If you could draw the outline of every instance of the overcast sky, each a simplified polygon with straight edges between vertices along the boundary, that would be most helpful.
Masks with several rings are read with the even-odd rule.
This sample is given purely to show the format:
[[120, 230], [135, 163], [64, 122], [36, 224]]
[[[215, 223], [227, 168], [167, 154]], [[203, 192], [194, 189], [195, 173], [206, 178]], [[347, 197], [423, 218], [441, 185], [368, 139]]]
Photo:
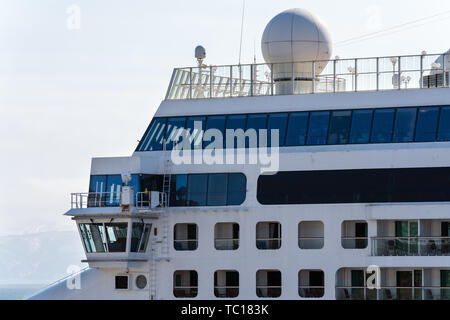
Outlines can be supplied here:
[[[16, 234], [54, 230], [74, 230], [74, 222], [61, 215], [70, 208], [70, 192], [87, 192], [91, 157], [130, 156], [166, 92], [172, 70], [176, 66], [194, 65], [193, 48], [200, 43], [207, 49], [207, 64], [236, 64], [238, 60], [242, 0], [217, 1], [213, 0], [170, 0], [164, 1], [142, 0], [113, 1], [109, 0], [0, 0], [0, 178], [0, 235]], [[334, 1], [328, 0], [247, 0], [242, 62], [251, 62], [256, 48], [257, 61], [261, 63], [260, 40], [265, 26], [274, 15], [286, 9], [297, 7], [305, 8], [318, 15], [328, 24], [333, 41], [337, 42], [449, 10], [450, 0], [369, 1], [349, 0]], [[431, 23], [349, 46], [339, 46], [334, 49], [333, 56], [348, 57], [418, 54], [425, 50], [432, 54], [447, 51], [450, 46], [446, 33], [450, 28], [450, 19], [441, 18]], [[81, 9], [80, 29], [69, 29], [67, 23], [71, 14], [66, 11], [73, 4]]]

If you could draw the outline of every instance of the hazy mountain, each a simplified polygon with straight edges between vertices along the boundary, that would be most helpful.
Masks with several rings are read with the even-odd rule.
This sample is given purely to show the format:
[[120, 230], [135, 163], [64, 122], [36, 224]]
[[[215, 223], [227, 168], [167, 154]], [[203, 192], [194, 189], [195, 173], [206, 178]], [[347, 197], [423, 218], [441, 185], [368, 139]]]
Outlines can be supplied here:
[[67, 275], [66, 271], [69, 266], [74, 265], [83, 266], [80, 261], [85, 258], [83, 248], [79, 236], [76, 232], [68, 231], [61, 231], [57, 232], [47, 232], [32, 234], [8, 236], [0, 236], [0, 284], [35, 283], [49, 283], [58, 280]]

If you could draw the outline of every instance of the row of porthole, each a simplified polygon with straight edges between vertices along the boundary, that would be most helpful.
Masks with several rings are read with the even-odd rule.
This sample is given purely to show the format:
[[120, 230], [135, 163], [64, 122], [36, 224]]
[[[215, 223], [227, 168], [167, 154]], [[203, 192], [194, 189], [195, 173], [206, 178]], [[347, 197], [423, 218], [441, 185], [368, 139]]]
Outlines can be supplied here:
[[[324, 224], [320, 221], [304, 221], [299, 223], [299, 227], [298, 244], [301, 249], [322, 249], [324, 245]], [[281, 248], [281, 243], [282, 239], [281, 232], [281, 224], [278, 222], [260, 222], [256, 224], [256, 247], [260, 250], [276, 250]], [[192, 251], [198, 249], [198, 225], [191, 223], [179, 223], [174, 226], [174, 249], [178, 251]], [[239, 224], [233, 222], [229, 223], [217, 223], [215, 226], [215, 248], [218, 250], [237, 250], [239, 247]], [[367, 223], [362, 221], [344, 221], [343, 223], [350, 223], [361, 224], [362, 228], [366, 230], [364, 237], [350, 237], [342, 236], [342, 246], [346, 249], [362, 249], [366, 248], [368, 244], [367, 231]], [[305, 229], [315, 229], [316, 235], [312, 236], [310, 231], [308, 235], [307, 230], [302, 231], [302, 227]], [[220, 237], [221, 232], [227, 228], [229, 236], [225, 237]]]

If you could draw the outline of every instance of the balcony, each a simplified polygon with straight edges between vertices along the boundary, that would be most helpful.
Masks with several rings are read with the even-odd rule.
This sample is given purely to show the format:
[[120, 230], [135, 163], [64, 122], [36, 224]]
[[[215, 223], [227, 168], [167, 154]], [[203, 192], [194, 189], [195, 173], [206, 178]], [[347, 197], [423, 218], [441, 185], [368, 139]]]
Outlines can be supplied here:
[[339, 300], [450, 300], [450, 288], [446, 287], [432, 287], [428, 286], [426, 287], [382, 287], [379, 289], [370, 289], [362, 287], [336, 287], [336, 298]]
[[[341, 268], [336, 273], [336, 299], [339, 300], [450, 300], [450, 270], [447, 268], [384, 268], [367, 270], [362, 268]], [[375, 279], [378, 278], [378, 283]]]
[[176, 68], [173, 74], [165, 100], [203, 99], [260, 96], [268, 96], [288, 94], [301, 94], [347, 92], [418, 89], [448, 87], [449, 82], [446, 63], [446, 59], [442, 59], [443, 54], [420, 55], [350, 59], [339, 59], [326, 61], [326, 66], [321, 74], [316, 74], [316, 64], [325, 61], [284, 63], [278, 64], [258, 64]]
[[450, 256], [450, 237], [372, 237], [371, 240], [372, 256]]

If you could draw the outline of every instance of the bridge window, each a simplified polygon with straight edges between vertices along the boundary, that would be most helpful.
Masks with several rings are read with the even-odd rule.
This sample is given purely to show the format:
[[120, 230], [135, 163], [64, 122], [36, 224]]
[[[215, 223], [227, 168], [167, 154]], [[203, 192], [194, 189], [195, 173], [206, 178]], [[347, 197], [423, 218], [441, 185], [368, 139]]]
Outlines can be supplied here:
[[188, 117], [187, 122], [187, 130], [190, 136], [191, 142], [191, 149], [201, 149], [202, 147], [203, 136], [205, 127], [206, 117], [202, 116], [197, 116], [195, 117]]
[[374, 114], [373, 123], [372, 135], [371, 142], [374, 143], [387, 143], [391, 142], [393, 126], [394, 121], [395, 109], [377, 109]]
[[105, 224], [108, 246], [109, 252], [125, 252], [126, 250], [127, 229], [128, 223], [108, 223]]
[[439, 116], [439, 107], [428, 107], [424, 108], [419, 108], [416, 128], [416, 132], [415, 141], [418, 142], [428, 142], [435, 141], [436, 137], [437, 127]]
[[268, 147], [272, 146], [271, 137], [271, 130], [278, 130], [279, 135], [279, 139], [278, 146], [284, 146], [285, 136], [287, 124], [288, 114], [286, 113], [282, 113], [278, 114], [273, 114], [269, 115], [268, 125], [267, 138], [268, 143], [267, 144]]
[[354, 110], [351, 123], [352, 123], [349, 142], [352, 144], [364, 144], [369, 143], [372, 123], [373, 110]]
[[291, 113], [289, 117], [288, 128], [285, 146], [301, 146], [305, 145], [306, 141], [307, 130], [309, 114], [308, 112], [301, 112], [297, 113]]
[[223, 149], [224, 147], [224, 139], [225, 141], [224, 135], [226, 116], [208, 116], [206, 126], [206, 130], [215, 129], [221, 132], [223, 139], [220, 141], [214, 141], [215, 137], [211, 138], [211, 141], [204, 141], [203, 143], [203, 147], [205, 148], [209, 146], [209, 145], [213, 143], [216, 145], [220, 144]]
[[319, 112], [312, 112], [310, 116], [309, 128], [308, 132], [307, 145], [322, 145], [326, 144], [327, 140], [328, 127], [329, 121], [330, 113], [326, 111]]
[[[247, 116], [245, 115], [231, 115], [227, 117], [226, 129], [234, 130], [240, 129], [244, 131], [244, 130], [246, 126]], [[229, 146], [227, 145], [233, 143], [234, 148], [245, 148], [244, 141], [240, 141], [240, 139], [234, 138], [233, 137], [234, 142], [227, 142], [226, 133], [225, 135], [225, 142], [224, 146], [227, 147]]]
[[331, 116], [329, 133], [328, 136], [328, 144], [335, 145], [344, 144], [348, 143], [350, 127], [351, 117], [352, 111], [334, 111]]
[[171, 118], [168, 118], [167, 125], [167, 133], [165, 137], [166, 141], [166, 150], [172, 150], [174, 145], [175, 144], [181, 141], [182, 141], [183, 136], [183, 132], [185, 129], [186, 122], [186, 118], [184, 117], [175, 117]]
[[450, 139], [450, 107], [442, 107], [440, 115], [438, 138], [439, 141], [449, 141]]
[[133, 223], [132, 225], [131, 246], [130, 251], [133, 252], [146, 252], [148, 242], [151, 228], [152, 224], [137, 223]]
[[393, 138], [393, 142], [412, 142], [414, 139], [414, 134], [416, 122], [416, 118], [417, 108], [403, 108], [397, 110]]
[[84, 245], [87, 253], [107, 252], [106, 236], [104, 225], [100, 223], [94, 223], [90, 224], [80, 223], [79, 227]]

